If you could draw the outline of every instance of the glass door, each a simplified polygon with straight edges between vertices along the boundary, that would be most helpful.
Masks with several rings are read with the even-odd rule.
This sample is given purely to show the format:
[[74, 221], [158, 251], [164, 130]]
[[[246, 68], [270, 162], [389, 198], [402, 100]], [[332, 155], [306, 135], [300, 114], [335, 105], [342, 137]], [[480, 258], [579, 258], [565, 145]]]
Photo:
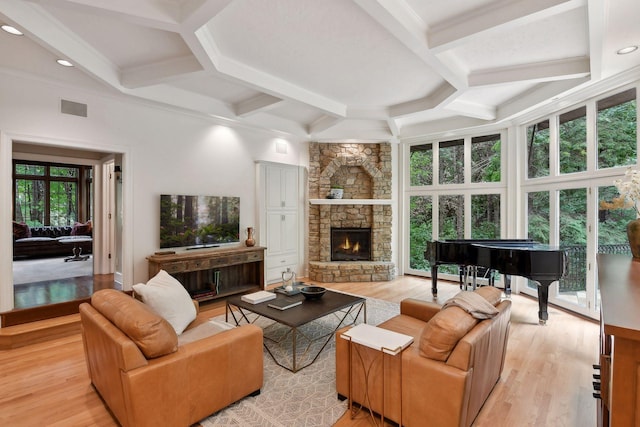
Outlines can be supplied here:
[[566, 189], [558, 191], [559, 201], [559, 246], [566, 251], [568, 261], [565, 275], [558, 283], [557, 288], [550, 292], [550, 301], [565, 306], [573, 306], [574, 311], [578, 306], [582, 309], [589, 308], [587, 290], [587, 189], [582, 187], [577, 189]]

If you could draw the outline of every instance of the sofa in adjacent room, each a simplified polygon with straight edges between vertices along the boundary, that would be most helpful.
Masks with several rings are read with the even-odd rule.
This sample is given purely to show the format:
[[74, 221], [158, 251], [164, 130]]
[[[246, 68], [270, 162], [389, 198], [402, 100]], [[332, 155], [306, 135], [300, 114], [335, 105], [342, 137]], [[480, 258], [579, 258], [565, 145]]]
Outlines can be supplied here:
[[[413, 337], [413, 343], [397, 356], [385, 355], [384, 396], [384, 408], [382, 388], [383, 381], [381, 352], [375, 349], [352, 343], [341, 336], [350, 328], [343, 328], [336, 333], [336, 386], [339, 397], [348, 398], [351, 391], [354, 401], [395, 422], [408, 427], [417, 427], [427, 425], [461, 427], [470, 427], [501, 376], [505, 357], [510, 323], [511, 300], [501, 300], [501, 290], [487, 286], [473, 292], [463, 291], [443, 306], [430, 302], [407, 298], [401, 302], [401, 313], [377, 326]], [[480, 299], [484, 308], [494, 316], [483, 320], [478, 319], [457, 304], [460, 298], [475, 294], [471, 299]], [[473, 312], [475, 316], [485, 317], [489, 315]], [[351, 372], [351, 389], [349, 382]]]
[[[170, 314], [161, 316], [156, 308], [140, 301], [125, 293], [111, 288], [94, 292], [90, 303], [80, 304], [80, 311], [84, 349], [91, 382], [119, 423], [125, 427], [165, 426], [188, 427], [215, 412], [247, 396], [259, 393], [263, 383], [263, 330], [253, 324], [234, 327], [223, 322], [210, 321], [206, 315], [198, 312], [197, 302], [188, 300], [193, 317], [185, 317], [186, 310], [179, 308], [185, 293], [165, 295], [163, 304]], [[152, 303], [156, 295], [143, 295]]]
[[28, 258], [37, 258], [59, 256], [69, 256], [74, 255], [74, 250], [81, 250], [81, 254], [92, 254], [92, 224], [90, 220], [85, 223], [77, 223], [73, 226], [46, 226], [30, 227], [26, 224], [13, 221], [13, 255], [14, 259]]

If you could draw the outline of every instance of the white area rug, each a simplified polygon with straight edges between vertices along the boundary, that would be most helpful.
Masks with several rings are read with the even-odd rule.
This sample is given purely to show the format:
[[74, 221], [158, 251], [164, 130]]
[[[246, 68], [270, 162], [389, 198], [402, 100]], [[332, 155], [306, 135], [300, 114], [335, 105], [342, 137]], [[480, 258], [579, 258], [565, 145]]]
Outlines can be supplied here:
[[[335, 340], [331, 339], [314, 363], [294, 374], [288, 370], [276, 364], [265, 349], [264, 354], [264, 384], [259, 395], [255, 397], [247, 397], [202, 421], [202, 425], [208, 427], [216, 426], [295, 427], [324, 427], [331, 426], [346, 412], [348, 402], [338, 400], [335, 387]], [[376, 299], [367, 298], [367, 323], [376, 325], [399, 313], [399, 304]], [[324, 333], [329, 328], [333, 329], [339, 320], [333, 315], [329, 315], [315, 322], [304, 332], [314, 336]], [[266, 326], [265, 335], [278, 339], [283, 328], [278, 325]], [[264, 327], [269, 323], [260, 318], [256, 323]], [[267, 340], [267, 344], [275, 352], [277, 346]], [[304, 349], [299, 349], [301, 357]]]
[[48, 280], [56, 280], [73, 277], [85, 276], [93, 274], [93, 255], [87, 261], [73, 261], [65, 262], [63, 257], [43, 258], [39, 259], [17, 260], [13, 261], [13, 272], [14, 284], [33, 283]]

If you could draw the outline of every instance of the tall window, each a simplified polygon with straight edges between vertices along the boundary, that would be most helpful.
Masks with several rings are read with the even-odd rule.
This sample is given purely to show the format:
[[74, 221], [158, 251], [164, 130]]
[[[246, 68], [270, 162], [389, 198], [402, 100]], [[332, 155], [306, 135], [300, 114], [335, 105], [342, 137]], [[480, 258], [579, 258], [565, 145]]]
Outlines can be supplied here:
[[471, 224], [471, 238], [476, 239], [495, 239], [500, 238], [500, 195], [496, 194], [489, 194], [487, 195], [471, 195], [471, 202], [472, 213]]
[[540, 191], [538, 192], [531, 192], [527, 193], [527, 216], [528, 220], [527, 237], [541, 243], [549, 244], [550, 232], [550, 196], [548, 191]]
[[[549, 297], [551, 302], [594, 317], [598, 314], [597, 280], [594, 265], [597, 253], [630, 253], [625, 230], [628, 220], [635, 217], [635, 211], [624, 204], [613, 184], [614, 179], [623, 175], [624, 166], [637, 165], [637, 114], [636, 89], [632, 88], [590, 101], [567, 112], [550, 115], [548, 119], [526, 127], [527, 175], [521, 190], [527, 194], [527, 236], [539, 242], [561, 247], [567, 254], [565, 273], [557, 286], [552, 287]], [[557, 142], [557, 157], [548, 151], [553, 142]], [[525, 292], [536, 289], [536, 285], [530, 282]], [[536, 178], [548, 177], [543, 181]], [[587, 159], [594, 159], [593, 165]]]
[[637, 134], [636, 92], [634, 88], [597, 101], [597, 139], [598, 169], [619, 166], [632, 165], [636, 163], [637, 154], [636, 146]]
[[472, 182], [500, 182], [501, 178], [501, 171], [500, 152], [501, 142], [499, 134], [485, 136], [472, 138], [471, 150]]
[[410, 243], [410, 259], [409, 264], [411, 268], [422, 270], [427, 270], [429, 267], [425, 259], [424, 254], [427, 242], [431, 240], [432, 232], [432, 196], [410, 196], [410, 229], [409, 233]]
[[433, 185], [433, 144], [424, 144], [422, 145], [415, 145], [410, 147], [410, 185], [412, 186]]
[[33, 226], [51, 225], [56, 226], [67, 226], [72, 225], [77, 221], [89, 219], [89, 199], [91, 183], [90, 168], [82, 166], [21, 161], [14, 161], [14, 220]]
[[586, 107], [582, 107], [559, 116], [559, 153], [560, 173], [570, 173], [586, 171], [587, 167], [586, 124]]
[[439, 168], [439, 184], [455, 184], [464, 183], [464, 140], [462, 139], [457, 140], [442, 142], [439, 145], [439, 157], [440, 161]]
[[534, 178], [549, 176], [549, 152], [550, 140], [549, 119], [530, 126], [527, 129], [527, 178]]
[[[430, 266], [424, 255], [427, 243], [436, 239], [500, 238], [502, 230], [501, 206], [503, 202], [505, 183], [502, 182], [502, 134], [497, 134], [473, 136], [451, 140], [422, 143], [409, 146], [407, 150], [409, 168], [406, 178], [408, 189], [406, 201], [409, 211], [407, 249], [410, 254], [407, 267], [419, 274], [429, 271]], [[439, 272], [444, 273], [457, 274], [456, 266], [441, 266]], [[450, 186], [455, 191], [447, 191]]]

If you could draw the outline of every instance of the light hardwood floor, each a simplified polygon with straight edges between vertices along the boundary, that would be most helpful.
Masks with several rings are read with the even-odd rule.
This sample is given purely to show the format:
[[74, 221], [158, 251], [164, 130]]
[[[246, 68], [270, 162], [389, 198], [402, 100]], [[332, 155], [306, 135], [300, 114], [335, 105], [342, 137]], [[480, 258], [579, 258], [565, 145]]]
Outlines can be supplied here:
[[[528, 297], [513, 295], [512, 322], [504, 371], [501, 379], [479, 414], [473, 426], [544, 426], [591, 427], [596, 425], [596, 401], [592, 396], [592, 365], [597, 359], [599, 329], [597, 323], [573, 315], [553, 307], [549, 308], [550, 319], [545, 327], [537, 324], [537, 301]], [[117, 426], [90, 384], [86, 370], [80, 334], [9, 350], [0, 351], [0, 425], [15, 426]], [[323, 284], [323, 286], [371, 297], [397, 302], [407, 297], [431, 300], [430, 280], [403, 275], [392, 282]], [[367, 427], [375, 424], [361, 413], [354, 421], [346, 413], [335, 425], [341, 427]], [[440, 281], [438, 301], [442, 303], [458, 291], [458, 286]], [[213, 315], [224, 314], [222, 302], [202, 307]], [[424, 387], [438, 387], [435, 383]]]

